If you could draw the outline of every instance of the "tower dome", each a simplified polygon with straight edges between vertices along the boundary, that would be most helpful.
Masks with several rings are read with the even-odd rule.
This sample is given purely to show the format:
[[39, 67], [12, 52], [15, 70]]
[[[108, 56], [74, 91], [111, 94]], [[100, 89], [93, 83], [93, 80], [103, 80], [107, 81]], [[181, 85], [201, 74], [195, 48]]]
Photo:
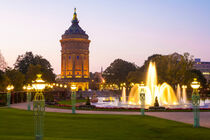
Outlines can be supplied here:
[[76, 9], [75, 7], [72, 21], [72, 25], [68, 28], [68, 31], [67, 29], [63, 35], [62, 34], [62, 39], [71, 38], [83, 38], [88, 39], [88, 35], [86, 33], [79, 25], [79, 21], [77, 17]]

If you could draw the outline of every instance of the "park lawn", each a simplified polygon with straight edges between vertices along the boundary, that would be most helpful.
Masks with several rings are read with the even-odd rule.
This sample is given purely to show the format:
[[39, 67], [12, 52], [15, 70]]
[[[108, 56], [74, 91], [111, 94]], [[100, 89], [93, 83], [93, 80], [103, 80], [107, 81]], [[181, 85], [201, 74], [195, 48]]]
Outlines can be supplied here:
[[[61, 100], [63, 101], [58, 101], [59, 104], [72, 105], [71, 100]], [[80, 103], [85, 102], [88, 100], [82, 99], [78, 99], [77, 98], [76, 103]]]
[[[177, 122], [148, 116], [132, 115], [96, 115], [78, 114], [56, 113], [45, 113], [44, 136], [44, 140], [138, 140], [163, 140], [161, 139], [170, 140], [206, 140], [210, 139], [210, 128], [193, 128], [192, 125]], [[18, 110], [16, 109], [0, 108], [0, 140], [34, 140], [33, 134], [34, 134], [33, 130], [34, 126], [33, 121], [33, 112], [31, 111]]]

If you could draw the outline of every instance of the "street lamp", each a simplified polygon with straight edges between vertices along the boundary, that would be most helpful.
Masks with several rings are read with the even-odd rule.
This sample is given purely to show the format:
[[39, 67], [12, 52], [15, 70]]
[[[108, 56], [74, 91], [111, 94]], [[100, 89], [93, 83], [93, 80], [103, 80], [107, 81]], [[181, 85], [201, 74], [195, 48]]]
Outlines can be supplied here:
[[76, 112], [76, 85], [71, 85], [71, 92], [72, 90], [71, 95], [72, 109], [72, 114], [75, 114]]
[[11, 92], [14, 88], [14, 86], [12, 85], [8, 85], [7, 88], [7, 92], [8, 90], [7, 95], [7, 106], [10, 107], [11, 96]]
[[32, 85], [31, 87], [29, 83], [28, 85], [23, 87], [23, 89], [27, 91], [27, 104], [28, 102], [27, 107], [28, 111], [32, 110], [31, 109], [31, 105], [30, 103], [31, 101], [31, 95]]
[[200, 81], [199, 83], [195, 77], [194, 80], [191, 84], [192, 89], [193, 87], [192, 100], [193, 107], [194, 117], [194, 127], [198, 127], [200, 126], [199, 123], [200, 119], [199, 108], [200, 102], [200, 98], [198, 90], [200, 86]]
[[46, 84], [45, 86], [45, 81], [42, 80], [41, 76], [42, 76], [41, 74], [37, 74], [37, 79], [35, 81], [34, 80], [32, 85], [33, 87], [36, 91], [36, 93], [34, 97], [33, 104], [34, 117], [35, 125], [35, 136], [36, 140], [42, 140], [43, 136], [43, 120], [45, 109], [45, 101], [44, 96], [42, 92], [42, 90], [45, 88]]
[[141, 109], [141, 115], [144, 115], [145, 103], [145, 89], [144, 84], [145, 83], [141, 82], [140, 87], [140, 95]]

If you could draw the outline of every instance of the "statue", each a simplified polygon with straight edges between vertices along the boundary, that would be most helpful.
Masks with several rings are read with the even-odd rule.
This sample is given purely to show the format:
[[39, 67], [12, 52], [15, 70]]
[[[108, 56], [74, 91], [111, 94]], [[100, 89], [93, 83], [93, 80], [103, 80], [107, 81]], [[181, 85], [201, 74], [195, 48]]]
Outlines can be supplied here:
[[158, 99], [156, 95], [155, 100], [154, 106], [156, 107], [159, 107]]

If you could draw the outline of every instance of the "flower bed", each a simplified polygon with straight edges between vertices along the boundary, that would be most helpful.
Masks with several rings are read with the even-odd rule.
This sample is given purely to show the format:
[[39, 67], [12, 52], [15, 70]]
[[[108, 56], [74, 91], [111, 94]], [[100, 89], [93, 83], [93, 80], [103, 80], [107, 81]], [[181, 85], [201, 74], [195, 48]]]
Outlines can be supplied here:
[[[101, 111], [140, 111], [141, 108], [132, 108], [116, 107], [101, 107], [85, 108], [81, 108], [80, 105], [76, 105], [76, 108], [80, 110], [94, 110], [98, 111], [96, 110]], [[192, 110], [192, 108], [165, 108], [165, 110], [151, 110], [145, 109], [145, 111], [154, 112], [191, 112]], [[71, 109], [72, 105], [60, 104], [58, 104], [53, 106], [58, 107], [64, 108]], [[200, 111], [210, 111], [210, 108], [200, 108]]]

